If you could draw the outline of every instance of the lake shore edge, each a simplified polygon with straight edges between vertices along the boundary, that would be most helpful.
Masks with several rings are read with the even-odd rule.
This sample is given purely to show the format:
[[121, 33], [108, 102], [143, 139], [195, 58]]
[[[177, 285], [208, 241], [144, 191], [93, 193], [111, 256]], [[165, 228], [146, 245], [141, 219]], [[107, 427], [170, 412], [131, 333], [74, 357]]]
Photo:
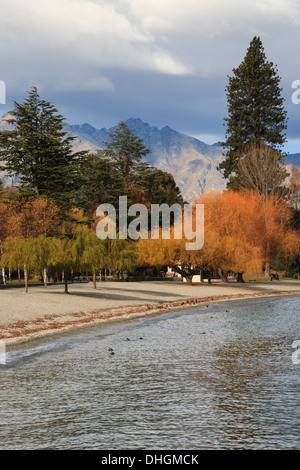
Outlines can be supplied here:
[[[280, 289], [275, 289], [270, 286], [268, 291], [257, 291], [258, 286], [257, 284], [247, 292], [242, 287], [238, 288], [232, 285], [224, 286], [226, 285], [218, 286], [214, 295], [214, 290], [217, 286], [205, 286], [201, 292], [202, 296], [187, 296], [184, 298], [178, 294], [174, 294], [172, 299], [153, 302], [125, 304], [120, 301], [114, 299], [113, 305], [94, 309], [81, 309], [75, 312], [43, 314], [27, 318], [25, 310], [23, 317], [15, 322], [1, 322], [1, 312], [0, 315], [0, 339], [8, 348], [37, 339], [41, 339], [81, 328], [113, 322], [130, 320], [147, 316], [158, 315], [163, 313], [197, 307], [204, 308], [212, 303], [221, 303], [225, 302], [261, 298], [277, 298], [300, 295], [300, 285], [295, 288], [291, 286], [286, 290], [283, 285]], [[122, 285], [122, 291], [126, 291], [126, 287]], [[221, 286], [224, 294], [219, 292]], [[177, 292], [180, 290], [173, 285]], [[145, 283], [141, 286], [145, 289]], [[192, 291], [188, 288], [187, 293]], [[154, 288], [154, 283], [150, 286]], [[100, 288], [98, 292], [102, 292]], [[33, 291], [33, 298], [35, 294]]]

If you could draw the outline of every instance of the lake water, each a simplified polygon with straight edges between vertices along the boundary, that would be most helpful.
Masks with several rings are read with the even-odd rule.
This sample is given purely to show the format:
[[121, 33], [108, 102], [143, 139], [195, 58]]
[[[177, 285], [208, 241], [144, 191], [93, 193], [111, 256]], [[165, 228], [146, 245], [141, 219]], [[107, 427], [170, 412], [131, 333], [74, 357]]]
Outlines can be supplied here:
[[[292, 343], [300, 338], [300, 318], [299, 297], [277, 298], [215, 304], [205, 307], [91, 328], [30, 343], [8, 351], [6, 365], [0, 366], [0, 449], [145, 449], [189, 450], [194, 449], [300, 449], [300, 366], [292, 362]], [[107, 348], [112, 348], [115, 354], [111, 356]]]

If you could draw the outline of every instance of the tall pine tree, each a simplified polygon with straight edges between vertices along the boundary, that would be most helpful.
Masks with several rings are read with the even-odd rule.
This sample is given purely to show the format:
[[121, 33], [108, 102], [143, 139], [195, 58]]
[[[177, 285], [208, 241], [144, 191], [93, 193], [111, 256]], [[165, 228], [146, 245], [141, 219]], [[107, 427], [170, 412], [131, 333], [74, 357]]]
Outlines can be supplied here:
[[252, 143], [257, 146], [268, 145], [279, 151], [286, 140], [284, 132], [287, 123], [286, 112], [283, 106], [284, 100], [281, 95], [280, 78], [273, 63], [267, 61], [263, 46], [259, 37], [254, 37], [241, 64], [233, 72], [233, 76], [229, 77], [229, 82], [226, 88], [228, 105], [228, 116], [225, 120], [227, 126], [225, 142], [221, 143], [226, 150], [224, 161], [219, 165], [219, 169], [224, 170], [224, 178], [230, 178], [228, 186], [233, 188], [238, 187], [238, 176], [233, 176], [236, 171], [239, 159]]
[[122, 196], [126, 194], [126, 189], [124, 185], [124, 179], [118, 170], [114, 167], [112, 162], [103, 156], [103, 150], [98, 150], [88, 155], [81, 167], [82, 181], [82, 185], [76, 197], [76, 203], [79, 207], [83, 207], [89, 216], [93, 216], [98, 205], [105, 203], [113, 204], [117, 208], [119, 201], [119, 196]]
[[12, 176], [18, 175], [18, 182], [21, 192], [30, 195], [44, 195], [55, 200], [58, 204], [63, 205], [69, 201], [78, 187], [80, 178], [79, 167], [81, 161], [86, 152], [72, 152], [72, 142], [75, 137], [68, 137], [63, 127], [63, 118], [52, 103], [42, 100], [39, 95], [36, 87], [32, 87], [27, 98], [23, 103], [14, 102], [14, 110], [10, 112], [11, 117], [8, 121], [12, 129], [0, 132], [0, 160], [4, 162], [3, 170]]
[[105, 152], [107, 156], [113, 163], [116, 169], [119, 170], [124, 180], [126, 189], [133, 182], [135, 173], [141, 168], [142, 162], [142, 158], [149, 154], [150, 150], [144, 145], [143, 140], [136, 136], [134, 132], [130, 129], [124, 121], [121, 121], [113, 132], [109, 132], [108, 135], [111, 141], [104, 142], [107, 149]]

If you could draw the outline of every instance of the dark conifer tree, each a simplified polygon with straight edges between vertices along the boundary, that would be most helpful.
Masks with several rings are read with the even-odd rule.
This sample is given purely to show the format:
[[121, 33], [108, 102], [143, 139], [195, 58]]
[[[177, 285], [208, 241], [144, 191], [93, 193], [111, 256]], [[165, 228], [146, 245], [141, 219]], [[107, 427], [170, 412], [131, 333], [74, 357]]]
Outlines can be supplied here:
[[113, 165], [111, 161], [104, 157], [102, 149], [88, 155], [81, 167], [82, 181], [82, 185], [76, 197], [76, 204], [85, 209], [90, 216], [92, 216], [98, 206], [103, 203], [113, 204], [117, 208], [119, 201], [119, 196], [126, 195], [126, 190], [124, 184], [124, 179], [121, 174]]
[[7, 120], [12, 129], [0, 132], [0, 160], [4, 162], [3, 170], [12, 176], [18, 175], [18, 182], [21, 192], [30, 195], [44, 195], [54, 200], [61, 205], [67, 204], [79, 185], [79, 166], [86, 152], [72, 152], [72, 142], [75, 137], [67, 137], [63, 124], [64, 119], [58, 112], [54, 105], [41, 99], [36, 87], [32, 87], [27, 98], [23, 103], [14, 102], [14, 110], [10, 112], [11, 118]]
[[229, 82], [226, 88], [228, 105], [228, 116], [225, 120], [227, 124], [226, 141], [221, 143], [226, 151], [224, 161], [219, 165], [219, 169], [224, 170], [224, 178], [230, 178], [228, 187], [238, 187], [238, 178], [233, 175], [237, 168], [238, 161], [243, 152], [252, 144], [260, 145], [264, 144], [269, 145], [280, 151], [282, 146], [286, 140], [284, 132], [287, 120], [283, 104], [284, 100], [281, 95], [280, 78], [273, 63], [267, 61], [263, 46], [259, 37], [254, 37], [241, 64], [233, 72], [233, 76], [229, 77]]
[[121, 121], [113, 132], [108, 133], [110, 140], [105, 143], [107, 149], [105, 153], [107, 156], [113, 163], [116, 169], [119, 170], [124, 179], [125, 187], [128, 187], [130, 183], [134, 181], [134, 175], [142, 163], [142, 158], [146, 156], [150, 153], [150, 150], [144, 145], [143, 140], [136, 136], [134, 132], [130, 130], [125, 122]]
[[183, 199], [179, 189], [173, 177], [170, 173], [154, 168], [148, 167], [138, 172], [136, 176], [136, 183], [138, 187], [144, 190], [144, 197], [146, 201], [152, 204], [161, 204], [165, 203], [170, 205], [175, 204], [183, 204]]

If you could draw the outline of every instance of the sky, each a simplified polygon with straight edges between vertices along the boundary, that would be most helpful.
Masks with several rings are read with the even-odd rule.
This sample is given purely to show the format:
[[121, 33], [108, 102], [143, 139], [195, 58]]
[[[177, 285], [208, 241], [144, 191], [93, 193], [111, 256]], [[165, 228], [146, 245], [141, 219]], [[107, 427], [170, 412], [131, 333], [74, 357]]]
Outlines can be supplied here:
[[0, 80], [6, 85], [5, 104], [0, 86], [0, 114], [2, 115], [13, 108], [13, 101], [24, 101], [31, 86], [36, 85], [41, 98], [53, 102], [69, 124], [82, 124], [87, 122], [97, 128], [110, 127], [123, 120], [139, 117], [145, 122], [160, 128], [166, 125], [176, 130], [196, 137], [209, 144], [225, 139], [224, 119], [227, 115], [226, 86], [233, 69], [242, 62], [253, 36], [260, 36], [268, 60], [277, 65], [288, 118], [286, 150], [292, 153], [300, 151], [300, 92], [292, 102], [297, 89], [291, 87], [300, 78], [299, 45], [300, 29], [300, 0], [188, 0], [82, 0], [0, 0]]

